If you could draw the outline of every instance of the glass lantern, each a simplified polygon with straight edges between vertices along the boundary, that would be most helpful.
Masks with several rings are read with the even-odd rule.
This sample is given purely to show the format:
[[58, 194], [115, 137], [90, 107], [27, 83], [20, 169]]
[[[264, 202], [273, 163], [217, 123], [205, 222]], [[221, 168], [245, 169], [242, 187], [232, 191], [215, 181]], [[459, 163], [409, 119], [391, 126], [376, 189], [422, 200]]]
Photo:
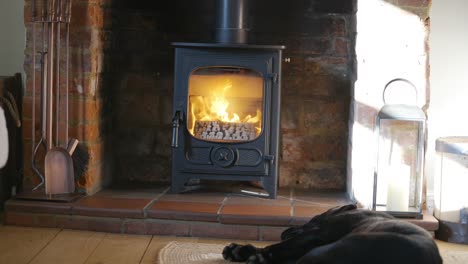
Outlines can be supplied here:
[[416, 218], [422, 218], [422, 193], [424, 150], [425, 146], [426, 115], [417, 105], [386, 103], [385, 93], [390, 84], [395, 84], [403, 82], [416, 89], [409, 81], [402, 79], [395, 79], [387, 84], [383, 93], [384, 101], [384, 105], [377, 115], [375, 129], [375, 134], [377, 138], [377, 162], [374, 173], [373, 210], [384, 211], [397, 217]]

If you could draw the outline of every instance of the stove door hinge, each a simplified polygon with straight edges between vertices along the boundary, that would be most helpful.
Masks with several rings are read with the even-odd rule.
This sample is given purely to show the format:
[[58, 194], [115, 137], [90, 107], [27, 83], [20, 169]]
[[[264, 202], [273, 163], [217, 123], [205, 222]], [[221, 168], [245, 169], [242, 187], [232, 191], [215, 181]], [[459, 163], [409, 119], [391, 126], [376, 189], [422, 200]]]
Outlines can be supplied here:
[[278, 74], [276, 73], [269, 73], [265, 76], [269, 79], [270, 79], [275, 83], [277, 83], [278, 79]]
[[274, 164], [275, 156], [271, 155], [265, 155], [263, 156], [264, 160], [271, 162], [270, 163], [270, 164]]

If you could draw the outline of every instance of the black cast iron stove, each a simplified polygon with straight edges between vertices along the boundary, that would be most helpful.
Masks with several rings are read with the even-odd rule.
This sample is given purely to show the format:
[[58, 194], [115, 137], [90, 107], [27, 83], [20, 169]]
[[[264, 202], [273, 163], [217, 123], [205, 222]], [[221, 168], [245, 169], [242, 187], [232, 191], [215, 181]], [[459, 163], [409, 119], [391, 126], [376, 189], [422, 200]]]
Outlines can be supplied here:
[[187, 189], [186, 184], [192, 179], [230, 180], [237, 181], [260, 181], [269, 198], [276, 198], [278, 178], [278, 162], [280, 132], [281, 64], [283, 46], [246, 44], [247, 32], [245, 19], [247, 11], [246, 0], [218, 0], [217, 43], [173, 43], [175, 51], [174, 111], [172, 144], [173, 150], [171, 192], [178, 193]]

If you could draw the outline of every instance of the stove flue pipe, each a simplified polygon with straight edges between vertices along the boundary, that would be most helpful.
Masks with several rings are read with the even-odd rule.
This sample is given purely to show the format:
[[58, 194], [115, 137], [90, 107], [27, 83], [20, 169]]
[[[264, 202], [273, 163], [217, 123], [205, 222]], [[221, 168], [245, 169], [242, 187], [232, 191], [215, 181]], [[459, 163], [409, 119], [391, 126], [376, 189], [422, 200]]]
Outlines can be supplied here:
[[249, 29], [247, 24], [248, 16], [248, 0], [217, 0], [216, 3], [217, 20], [216, 23], [216, 41], [219, 43], [243, 44], [247, 43], [247, 34]]

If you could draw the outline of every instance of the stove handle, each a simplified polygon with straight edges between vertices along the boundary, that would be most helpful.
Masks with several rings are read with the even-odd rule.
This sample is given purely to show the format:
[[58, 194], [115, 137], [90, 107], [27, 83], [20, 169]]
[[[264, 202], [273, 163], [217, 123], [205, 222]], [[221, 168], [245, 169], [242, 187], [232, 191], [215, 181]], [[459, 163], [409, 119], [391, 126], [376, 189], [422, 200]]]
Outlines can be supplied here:
[[172, 120], [172, 145], [171, 143], [172, 148], [177, 148], [178, 146], [178, 136], [180, 123], [182, 122], [181, 111], [176, 111]]

